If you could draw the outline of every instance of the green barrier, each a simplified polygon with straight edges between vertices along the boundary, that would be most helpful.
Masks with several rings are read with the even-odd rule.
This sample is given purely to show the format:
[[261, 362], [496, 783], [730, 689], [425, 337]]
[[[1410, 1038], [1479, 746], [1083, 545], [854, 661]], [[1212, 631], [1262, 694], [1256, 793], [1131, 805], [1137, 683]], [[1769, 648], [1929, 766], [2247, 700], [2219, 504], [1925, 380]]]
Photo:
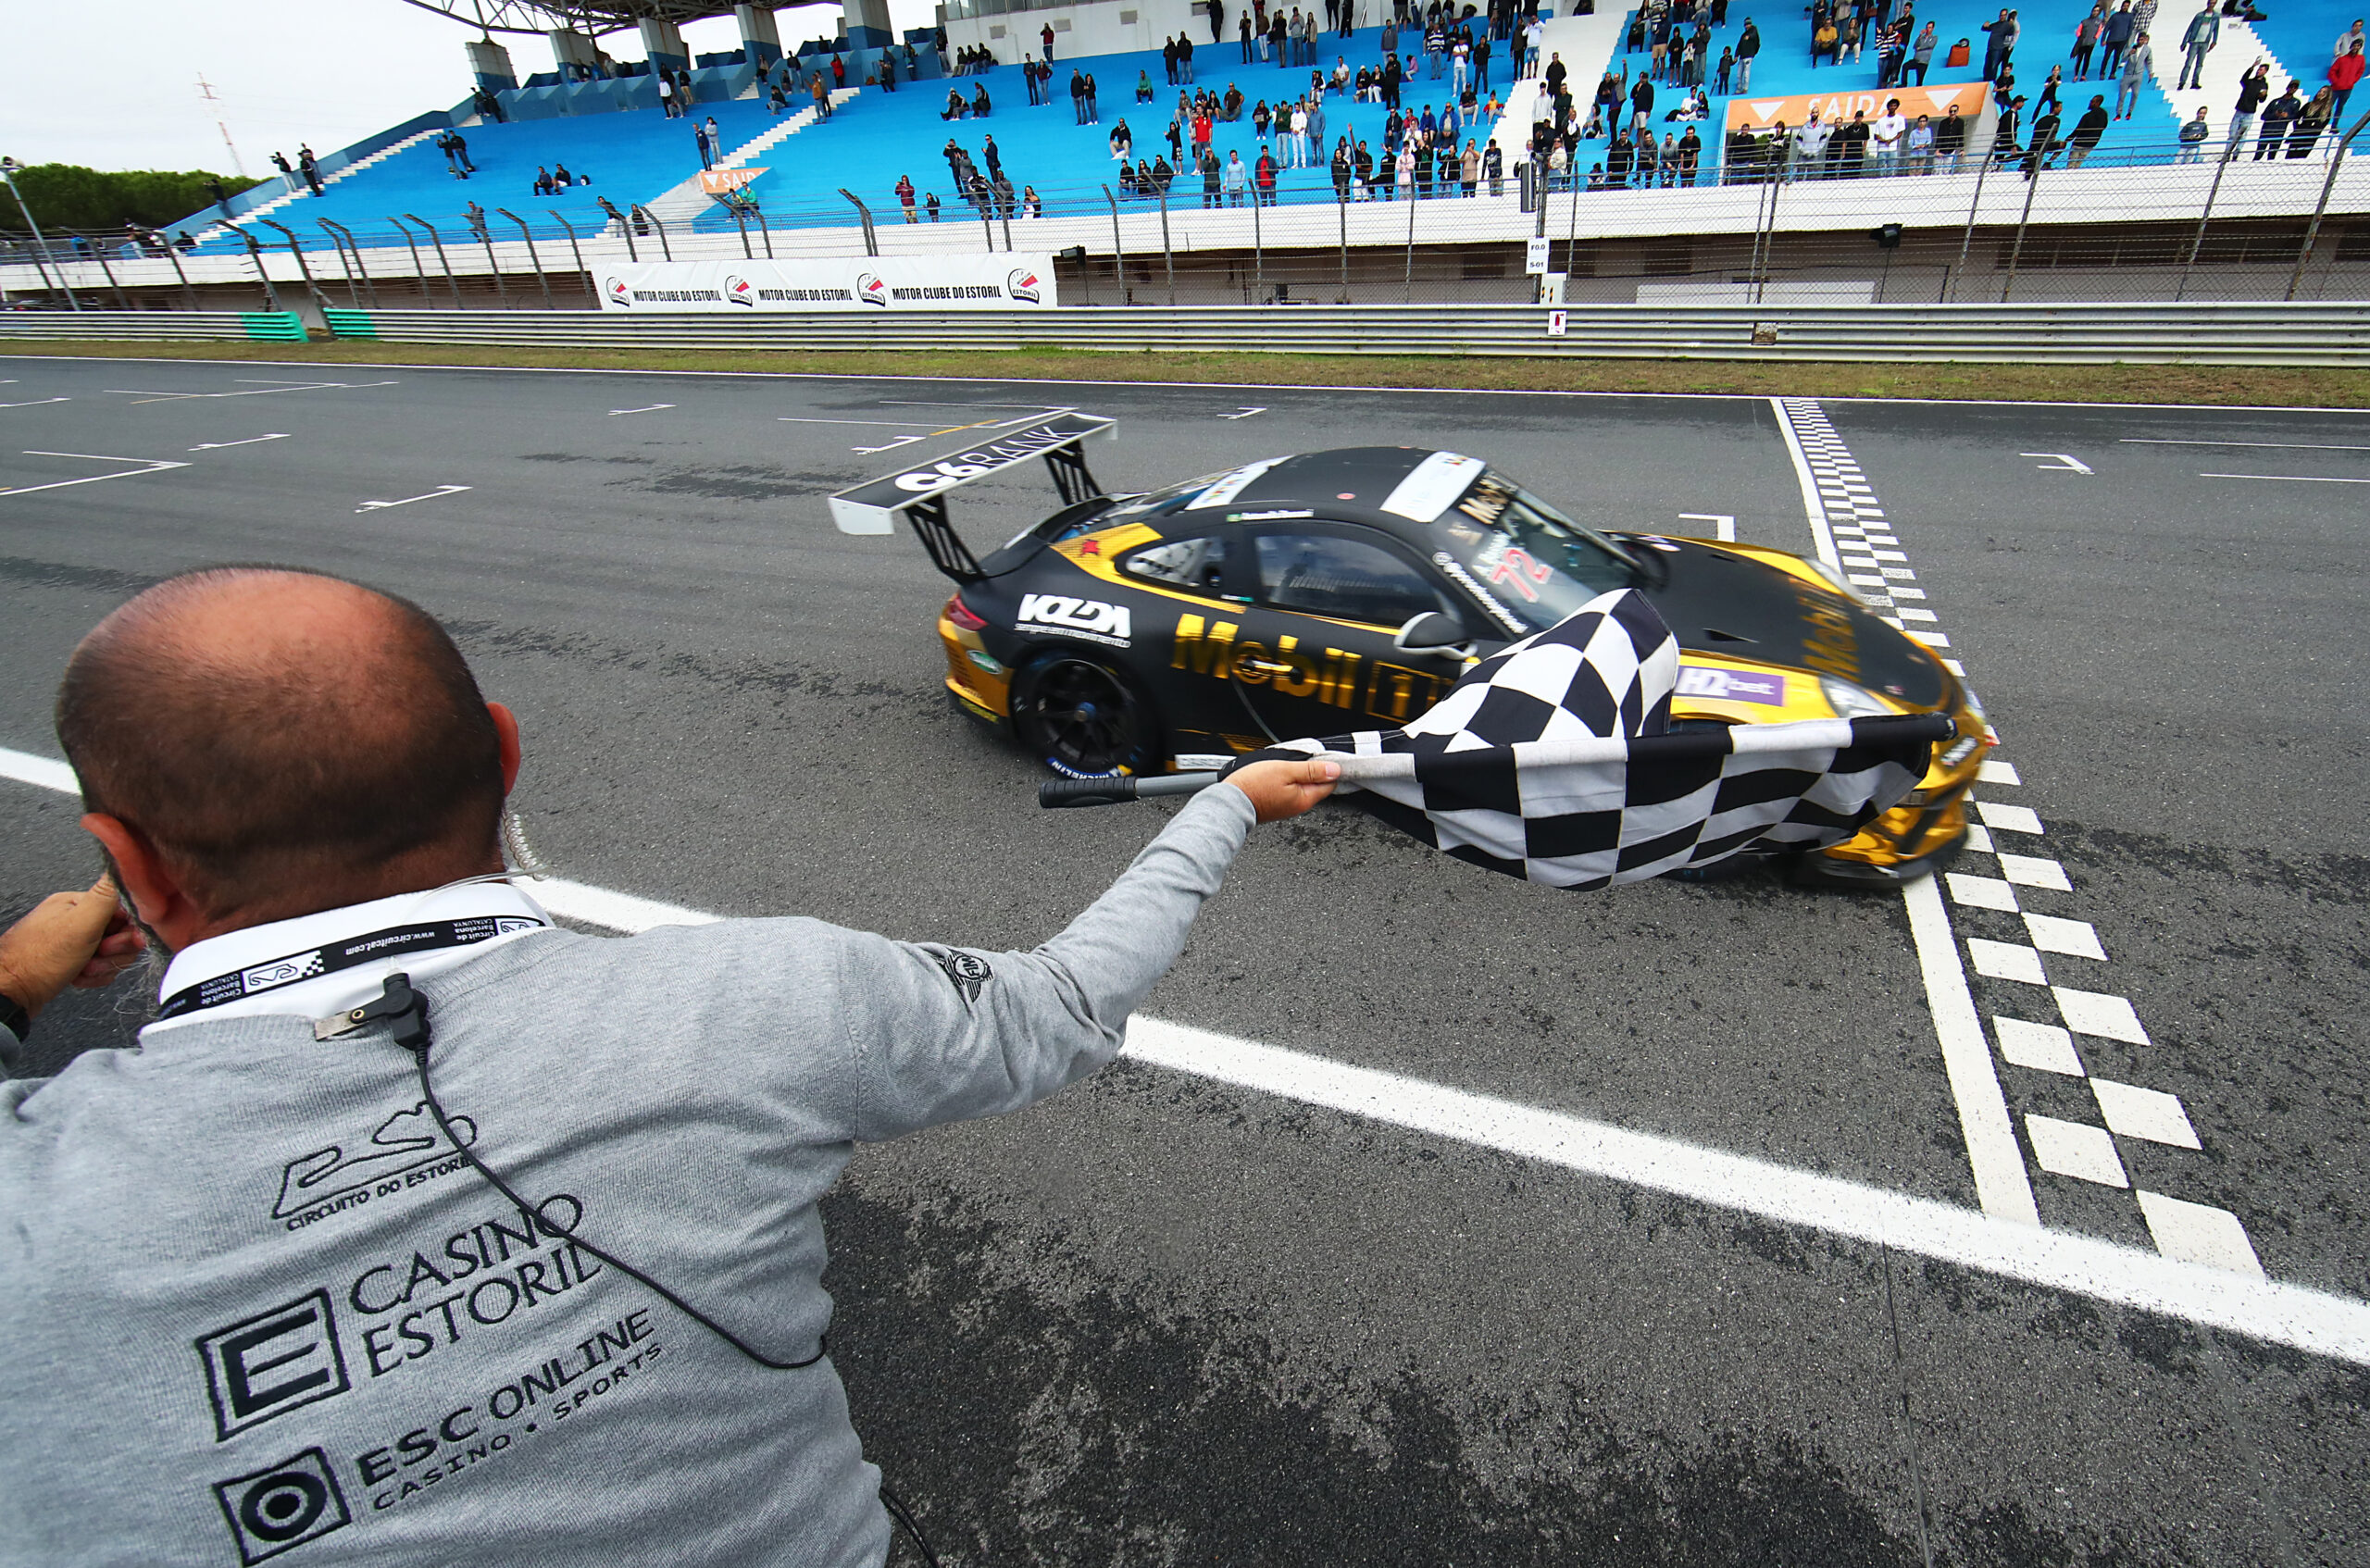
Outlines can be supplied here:
[[379, 336], [371, 312], [365, 310], [331, 307], [324, 309], [324, 316], [333, 336], [340, 339], [376, 340]]
[[250, 340], [279, 342], [306, 342], [306, 335], [299, 316], [293, 312], [242, 312], [241, 318]]

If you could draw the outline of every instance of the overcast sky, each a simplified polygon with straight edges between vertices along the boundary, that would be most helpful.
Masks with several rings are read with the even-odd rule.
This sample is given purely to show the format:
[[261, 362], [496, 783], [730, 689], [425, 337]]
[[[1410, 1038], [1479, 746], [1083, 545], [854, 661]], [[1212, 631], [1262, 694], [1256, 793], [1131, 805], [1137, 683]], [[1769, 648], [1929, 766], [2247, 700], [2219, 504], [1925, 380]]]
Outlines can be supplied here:
[[[393, 0], [105, 0], [105, 4], [29, 5], [8, 8], [9, 81], [0, 94], [0, 153], [29, 164], [61, 162], [108, 169], [149, 168], [235, 171], [218, 120], [225, 123], [250, 176], [270, 173], [269, 152], [308, 142], [321, 155], [431, 109], [453, 106], [472, 86], [463, 45], [473, 33], [449, 19]], [[738, 27], [729, 15], [683, 30], [692, 54], [729, 51], [739, 45]], [[554, 68], [550, 46], [539, 37], [499, 34], [520, 78]], [[785, 42], [835, 32], [839, 6], [780, 13]], [[890, 0], [897, 28], [927, 25], [933, 14], [930, 0]], [[602, 40], [610, 56], [623, 62], [642, 58], [640, 37], [630, 30]], [[200, 96], [200, 73], [211, 83], [217, 103]]]

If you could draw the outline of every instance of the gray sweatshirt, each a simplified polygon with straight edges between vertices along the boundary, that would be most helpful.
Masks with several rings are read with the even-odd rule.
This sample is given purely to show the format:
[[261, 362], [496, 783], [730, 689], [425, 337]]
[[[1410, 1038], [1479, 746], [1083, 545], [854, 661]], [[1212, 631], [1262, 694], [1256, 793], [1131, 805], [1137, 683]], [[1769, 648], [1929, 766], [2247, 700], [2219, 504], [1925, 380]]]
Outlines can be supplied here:
[[23, 1563], [521, 1563], [879, 1564], [890, 1531], [832, 1365], [766, 1371], [562, 1232], [614, 1252], [777, 1362], [813, 1356], [831, 1314], [817, 1202], [861, 1142], [1029, 1105], [1111, 1061], [1129, 1013], [1170, 964], [1254, 820], [1242, 792], [1225, 785], [1200, 794], [1071, 927], [1032, 952], [984, 953], [899, 942], [805, 919], [741, 920], [606, 940], [556, 929], [521, 935], [421, 982], [431, 1002], [433, 1084], [461, 1139], [552, 1222], [532, 1224], [468, 1168], [425, 1112], [412, 1058], [380, 1026], [325, 1043], [295, 1014], [193, 1019], [149, 1031], [140, 1050], [85, 1053], [56, 1077], [0, 1086], [0, 1313], [12, 1342], [0, 1365], [0, 1562]]

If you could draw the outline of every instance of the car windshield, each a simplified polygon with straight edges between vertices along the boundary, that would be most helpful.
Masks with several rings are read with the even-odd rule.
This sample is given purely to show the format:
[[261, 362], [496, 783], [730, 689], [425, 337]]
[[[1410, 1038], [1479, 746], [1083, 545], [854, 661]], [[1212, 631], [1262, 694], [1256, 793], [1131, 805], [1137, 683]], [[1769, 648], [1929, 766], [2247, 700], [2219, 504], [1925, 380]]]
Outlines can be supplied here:
[[1124, 523], [1148, 521], [1175, 512], [1224, 475], [1209, 474], [1151, 492], [1127, 498], [1097, 516], [1096, 529], [1111, 528]]
[[1641, 585], [1645, 577], [1635, 561], [1616, 545], [1495, 472], [1487, 469], [1460, 500], [1438, 519], [1448, 554], [1462, 570], [1468, 588], [1479, 587], [1486, 601], [1534, 631], [1553, 626], [1603, 592]]

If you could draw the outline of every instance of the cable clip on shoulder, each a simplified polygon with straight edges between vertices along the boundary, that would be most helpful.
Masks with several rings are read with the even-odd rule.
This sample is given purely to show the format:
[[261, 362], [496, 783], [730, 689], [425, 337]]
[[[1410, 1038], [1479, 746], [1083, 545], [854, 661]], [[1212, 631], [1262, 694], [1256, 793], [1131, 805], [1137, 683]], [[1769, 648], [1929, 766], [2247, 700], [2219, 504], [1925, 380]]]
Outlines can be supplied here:
[[407, 974], [399, 973], [387, 976], [380, 998], [360, 1006], [314, 1021], [315, 1039], [325, 1041], [349, 1033], [374, 1020], [393, 1020], [393, 1041], [413, 1052], [422, 1052], [430, 1046], [429, 1000], [409, 986]]

